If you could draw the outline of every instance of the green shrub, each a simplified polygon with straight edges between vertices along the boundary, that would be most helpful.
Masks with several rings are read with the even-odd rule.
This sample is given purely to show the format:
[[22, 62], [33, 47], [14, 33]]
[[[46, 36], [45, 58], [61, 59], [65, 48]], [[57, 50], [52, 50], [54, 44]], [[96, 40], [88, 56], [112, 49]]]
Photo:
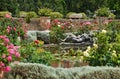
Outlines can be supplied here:
[[22, 57], [24, 57], [20, 60], [23, 62], [36, 63], [41, 63], [46, 65], [50, 65], [50, 62], [54, 59], [54, 55], [52, 54], [50, 54], [52, 53], [45, 50], [44, 49], [42, 46], [43, 46], [44, 42], [42, 41], [36, 40], [32, 42], [27, 42], [23, 44], [21, 44], [21, 49], [18, 51], [20, 52]]
[[112, 13], [109, 13], [111, 14], [107, 17], [113, 19], [117, 16]]
[[30, 23], [30, 19], [32, 18], [36, 18], [37, 16], [38, 15], [34, 12], [28, 12], [26, 16], [26, 22], [29, 23]]
[[36, 18], [37, 16], [38, 15], [34, 12], [28, 12], [25, 18], [27, 23], [30, 23], [30, 19], [32, 18]]
[[99, 9], [95, 11], [96, 16], [104, 17], [108, 17], [109, 16], [111, 12], [110, 12], [109, 8], [103, 7], [105, 8], [99, 8]]
[[36, 13], [31, 11], [32, 12], [28, 12], [26, 17], [35, 18], [37, 17], [37, 14]]
[[50, 16], [50, 13], [53, 11], [51, 9], [47, 8], [42, 8], [41, 10], [40, 8], [38, 12], [39, 16]]
[[50, 15], [51, 19], [63, 18], [62, 17], [64, 16], [59, 12], [51, 12]]
[[79, 13], [82, 14], [82, 18], [85, 19], [87, 19], [88, 18], [86, 14], [84, 13]]
[[118, 43], [120, 36], [116, 35], [117, 36], [116, 41], [117, 39], [117, 42], [113, 41], [115, 42], [110, 42], [110, 39], [114, 38], [109, 35], [109, 31], [103, 30], [101, 31], [103, 32], [96, 33], [97, 40], [95, 45], [94, 43], [93, 46], [93, 47], [88, 50], [86, 50], [86, 53], [89, 54], [88, 57], [84, 58], [88, 61], [89, 61], [89, 65], [96, 66], [120, 66], [120, 51], [119, 49], [120, 43]]
[[8, 18], [4, 17], [6, 18], [1, 18], [0, 21], [0, 28], [1, 32], [0, 30], [0, 35], [4, 35], [8, 37], [10, 39], [10, 43], [11, 42], [15, 45], [16, 45], [21, 41], [18, 41], [18, 37], [20, 37], [24, 39], [25, 32], [21, 26], [20, 22], [18, 22], [18, 21], [14, 19], [10, 16], [12, 18]]
[[11, 72], [5, 74], [5, 79], [25, 79], [23, 78], [28, 79], [120, 79], [120, 68], [116, 67], [118, 68], [108, 67], [91, 67], [87, 66], [83, 67], [71, 68], [54, 68], [40, 64], [30, 63], [20, 63], [16, 65], [15, 64], [11, 64], [12, 69]]
[[13, 14], [7, 11], [0, 11], [0, 17], [4, 17], [6, 15], [4, 14], [8, 14], [12, 15]]
[[75, 14], [75, 12], [70, 12], [66, 14], [66, 18], [69, 18], [70, 15]]
[[20, 17], [25, 18], [27, 16], [27, 12], [23, 11], [20, 11], [19, 16]]

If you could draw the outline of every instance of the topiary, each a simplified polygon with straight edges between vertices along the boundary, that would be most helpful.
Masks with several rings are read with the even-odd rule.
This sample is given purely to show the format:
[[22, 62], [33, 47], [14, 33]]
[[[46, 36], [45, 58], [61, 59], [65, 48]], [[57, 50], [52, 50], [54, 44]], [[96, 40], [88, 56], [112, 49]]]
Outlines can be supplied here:
[[77, 13], [74, 12], [70, 12], [66, 14], [66, 18], [69, 18], [70, 15], [75, 14]]
[[27, 16], [27, 12], [23, 11], [20, 11], [19, 16], [19, 17], [24, 18]]
[[108, 17], [109, 16], [111, 12], [110, 12], [109, 8], [103, 7], [105, 8], [100, 8], [95, 11], [96, 16], [104, 17]]
[[62, 18], [63, 16], [64, 15], [59, 12], [51, 12], [50, 15], [51, 19], [53, 19]]
[[107, 17], [113, 19], [117, 16], [115, 14], [111, 13], [109, 13], [111, 14]]
[[47, 8], [42, 8], [41, 10], [40, 8], [38, 12], [39, 16], [50, 16], [50, 13], [53, 11], [51, 9]]
[[37, 17], [37, 14], [36, 13], [31, 11], [32, 12], [28, 12], [26, 16], [26, 22], [29, 23], [30, 23], [30, 19], [33, 18]]
[[37, 17], [37, 14], [34, 12], [32, 11], [27, 13], [27, 17], [33, 18]]
[[86, 14], [85, 13], [81, 13], [82, 15], [83, 20], [84, 19], [88, 18]]

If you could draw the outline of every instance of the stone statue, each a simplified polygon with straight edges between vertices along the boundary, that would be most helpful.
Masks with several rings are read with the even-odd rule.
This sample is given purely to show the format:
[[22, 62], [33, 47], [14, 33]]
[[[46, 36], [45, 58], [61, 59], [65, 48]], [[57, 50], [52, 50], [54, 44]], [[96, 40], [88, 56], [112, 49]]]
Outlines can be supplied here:
[[89, 34], [83, 33], [85, 34], [79, 35], [77, 36], [71, 33], [68, 35], [67, 36], [63, 41], [64, 42], [72, 43], [76, 43], [89, 42], [93, 42], [91, 35]]

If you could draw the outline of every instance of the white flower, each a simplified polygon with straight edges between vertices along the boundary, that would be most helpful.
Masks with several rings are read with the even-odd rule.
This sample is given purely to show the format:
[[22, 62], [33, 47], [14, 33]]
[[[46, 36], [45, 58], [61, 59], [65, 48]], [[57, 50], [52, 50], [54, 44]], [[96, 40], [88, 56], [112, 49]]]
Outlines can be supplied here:
[[89, 52], [91, 48], [92, 47], [88, 46], [86, 52]]
[[89, 46], [88, 45], [87, 50], [90, 50], [92, 48]]
[[93, 44], [94, 47], [97, 48], [98, 48], [98, 45], [97, 44]]
[[116, 52], [117, 51], [113, 50], [112, 56], [117, 57]]
[[113, 49], [113, 53], [116, 53], [115, 49], [114, 51]]
[[107, 33], [107, 31], [103, 29], [102, 32], [103, 33]]
[[19, 41], [21, 41], [21, 38], [19, 37], [16, 39]]
[[83, 54], [85, 57], [89, 57], [89, 53], [86, 51], [84, 51]]
[[58, 25], [58, 27], [61, 27], [61, 25]]

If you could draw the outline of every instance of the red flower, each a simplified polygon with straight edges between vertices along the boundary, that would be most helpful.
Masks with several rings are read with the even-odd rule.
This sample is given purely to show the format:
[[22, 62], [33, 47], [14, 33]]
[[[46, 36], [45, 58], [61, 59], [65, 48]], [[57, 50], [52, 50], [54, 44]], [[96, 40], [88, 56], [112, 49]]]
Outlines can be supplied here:
[[59, 22], [58, 19], [56, 19], [52, 21], [55, 23], [58, 23]]
[[14, 28], [13, 28], [15, 32], [16, 30], [15, 26]]
[[35, 44], [39, 44], [39, 40], [35, 40], [34, 42]]

